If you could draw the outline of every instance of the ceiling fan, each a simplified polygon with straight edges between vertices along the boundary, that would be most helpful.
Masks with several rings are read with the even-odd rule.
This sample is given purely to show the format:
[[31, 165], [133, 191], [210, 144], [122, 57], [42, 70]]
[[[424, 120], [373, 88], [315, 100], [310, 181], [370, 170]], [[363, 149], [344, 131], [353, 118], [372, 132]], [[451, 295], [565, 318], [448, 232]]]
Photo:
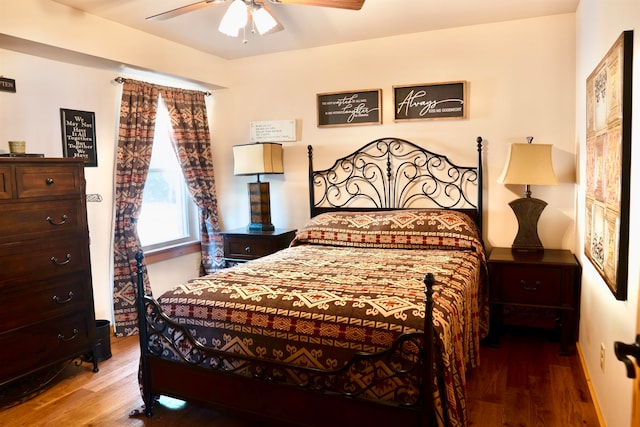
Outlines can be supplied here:
[[[237, 37], [239, 30], [245, 27], [250, 17], [255, 28], [261, 35], [278, 31], [284, 29], [271, 10], [269, 4], [294, 4], [356, 10], [360, 10], [365, 0], [233, 0], [220, 24], [219, 31], [231, 36]], [[227, 2], [227, 0], [203, 0], [198, 2], [147, 17], [146, 20], [165, 20], [209, 6]]]

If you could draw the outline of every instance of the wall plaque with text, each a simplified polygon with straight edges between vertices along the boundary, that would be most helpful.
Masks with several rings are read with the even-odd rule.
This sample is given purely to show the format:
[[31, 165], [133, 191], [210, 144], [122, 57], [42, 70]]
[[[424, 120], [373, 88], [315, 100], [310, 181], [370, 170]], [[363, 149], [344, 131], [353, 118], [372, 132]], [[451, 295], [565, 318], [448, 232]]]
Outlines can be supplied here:
[[328, 93], [317, 94], [318, 127], [357, 125], [382, 124], [381, 97], [382, 89], [372, 89], [359, 91]]
[[394, 86], [394, 121], [413, 120], [440, 119], [463, 119], [467, 117], [466, 82], [461, 81], [443, 83], [414, 85], [408, 86]]
[[93, 167], [97, 166], [96, 136], [95, 125], [95, 115], [93, 112], [65, 109], [60, 109], [63, 152], [63, 157], [78, 158], [85, 159], [85, 166]]

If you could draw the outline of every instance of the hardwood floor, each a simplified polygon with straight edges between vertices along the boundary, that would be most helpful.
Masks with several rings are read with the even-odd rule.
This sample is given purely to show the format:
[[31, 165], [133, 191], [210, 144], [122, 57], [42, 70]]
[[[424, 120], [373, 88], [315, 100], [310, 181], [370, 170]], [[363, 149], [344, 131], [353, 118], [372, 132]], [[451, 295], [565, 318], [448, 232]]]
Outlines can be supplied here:
[[[558, 356], [558, 343], [550, 342], [542, 335], [524, 335], [520, 334], [506, 333], [499, 348], [483, 346], [481, 352], [481, 367], [472, 371], [468, 378], [468, 406], [471, 426], [486, 427], [503, 426], [540, 427], [599, 426], [597, 415], [577, 356]], [[89, 364], [78, 366], [71, 364], [67, 367], [56, 384], [34, 398], [23, 403], [0, 411], [0, 427], [32, 426], [83, 426], [102, 427], [175, 426], [250, 427], [256, 424], [209, 409], [162, 397], [151, 418], [128, 416], [130, 410], [138, 408], [141, 404], [137, 381], [139, 347], [137, 337], [111, 339], [112, 358], [101, 363], [99, 372], [94, 374]]]
[[468, 393], [470, 425], [481, 427], [488, 426], [556, 427], [587, 426], [599, 426], [600, 424], [579, 359], [579, 355], [563, 356], [558, 355], [559, 342], [550, 340], [544, 334], [524, 329], [515, 329], [507, 331], [502, 338], [500, 348], [482, 346], [480, 367], [468, 375]]

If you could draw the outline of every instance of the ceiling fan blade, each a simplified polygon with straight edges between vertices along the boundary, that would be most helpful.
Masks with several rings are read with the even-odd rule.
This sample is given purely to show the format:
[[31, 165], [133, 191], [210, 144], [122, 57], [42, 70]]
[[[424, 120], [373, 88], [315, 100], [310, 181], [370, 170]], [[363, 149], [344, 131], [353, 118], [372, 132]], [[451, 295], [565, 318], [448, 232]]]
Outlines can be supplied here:
[[163, 20], [173, 18], [180, 15], [200, 9], [204, 8], [216, 3], [223, 3], [227, 0], [202, 0], [202, 1], [184, 6], [164, 12], [154, 15], [147, 17], [146, 20]]
[[284, 27], [278, 19], [276, 14], [274, 14], [270, 6], [267, 1], [264, 1], [261, 3], [264, 9], [273, 17], [276, 22], [276, 26], [264, 34], [269, 34], [284, 30]]
[[357, 10], [361, 9], [363, 5], [365, 0], [269, 0], [273, 3], [294, 4], [326, 7], [346, 9]]

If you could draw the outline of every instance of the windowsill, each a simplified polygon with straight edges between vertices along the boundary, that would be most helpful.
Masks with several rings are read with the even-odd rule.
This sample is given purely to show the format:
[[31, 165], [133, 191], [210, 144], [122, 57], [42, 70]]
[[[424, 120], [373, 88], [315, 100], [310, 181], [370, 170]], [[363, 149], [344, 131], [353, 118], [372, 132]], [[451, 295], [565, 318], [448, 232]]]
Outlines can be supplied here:
[[200, 241], [193, 241], [165, 248], [153, 250], [145, 253], [145, 260], [147, 265], [171, 259], [192, 253], [200, 252], [201, 248], [201, 244]]

